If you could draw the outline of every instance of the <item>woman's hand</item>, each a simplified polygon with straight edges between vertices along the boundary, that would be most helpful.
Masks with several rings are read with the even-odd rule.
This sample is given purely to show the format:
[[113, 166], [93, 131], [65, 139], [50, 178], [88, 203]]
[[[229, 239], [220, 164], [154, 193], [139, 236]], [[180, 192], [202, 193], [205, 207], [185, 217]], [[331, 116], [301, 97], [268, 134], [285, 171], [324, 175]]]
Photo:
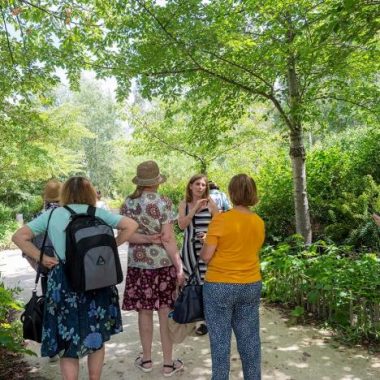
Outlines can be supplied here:
[[57, 258], [48, 256], [44, 254], [42, 258], [42, 265], [50, 270], [51, 269], [60, 262], [58, 260]]
[[164, 241], [166, 242], [165, 237], [162, 237], [161, 234], [153, 234], [151, 235], [147, 235], [149, 240], [151, 244], [156, 244], [161, 245], [163, 240]]
[[181, 287], [184, 285], [185, 280], [185, 276], [183, 271], [181, 270], [179, 273], [177, 270], [177, 284], [180, 288]]
[[372, 217], [376, 224], [380, 227], [380, 216], [374, 213], [372, 216]]
[[197, 232], [196, 235], [197, 240], [199, 240], [201, 244], [204, 244], [205, 240], [207, 235], [206, 232]]
[[193, 210], [195, 211], [195, 213], [207, 207], [209, 200], [210, 199], [204, 198], [197, 200], [194, 207], [193, 206]]

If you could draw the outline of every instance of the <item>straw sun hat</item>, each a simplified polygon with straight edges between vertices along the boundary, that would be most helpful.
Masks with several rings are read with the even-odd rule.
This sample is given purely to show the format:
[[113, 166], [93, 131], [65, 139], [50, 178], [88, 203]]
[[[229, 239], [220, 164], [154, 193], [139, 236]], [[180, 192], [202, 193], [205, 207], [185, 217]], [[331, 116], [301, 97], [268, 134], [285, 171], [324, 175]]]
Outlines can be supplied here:
[[44, 189], [43, 196], [43, 197], [46, 202], [50, 202], [59, 201], [60, 197], [60, 192], [62, 184], [61, 182], [55, 179], [52, 179], [47, 182]]
[[136, 175], [132, 180], [133, 183], [139, 186], [151, 186], [160, 184], [166, 182], [166, 176], [160, 173], [159, 167], [155, 161], [150, 160], [141, 163], [137, 166]]

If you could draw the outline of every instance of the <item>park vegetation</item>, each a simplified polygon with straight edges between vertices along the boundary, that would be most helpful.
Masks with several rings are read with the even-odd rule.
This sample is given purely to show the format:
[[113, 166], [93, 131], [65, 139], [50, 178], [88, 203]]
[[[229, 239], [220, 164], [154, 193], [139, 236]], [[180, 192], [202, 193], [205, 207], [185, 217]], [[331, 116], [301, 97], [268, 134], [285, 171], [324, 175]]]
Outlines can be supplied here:
[[[11, 0], [0, 5], [0, 54], [2, 58], [0, 91], [0, 247], [9, 247], [11, 235], [17, 227], [15, 216], [22, 213], [26, 222], [42, 207], [41, 192], [45, 181], [53, 177], [63, 180], [73, 174], [87, 175], [115, 209], [133, 188], [131, 181], [137, 163], [146, 158], [156, 159], [169, 179], [162, 189], [177, 205], [183, 197], [185, 186], [191, 174], [205, 171], [224, 191], [232, 174], [247, 172], [257, 180], [260, 198], [257, 211], [266, 221], [267, 244], [262, 253], [265, 297], [270, 301], [285, 304], [301, 319], [310, 314], [333, 327], [350, 342], [380, 343], [380, 231], [371, 218], [372, 212], [380, 212], [379, 12], [375, 2], [332, 0], [231, 1], [227, 0], [147, 1], [39, 1]], [[0, 344], [12, 350], [22, 349], [22, 344], [9, 328], [13, 315], [7, 315], [15, 292], [2, 286], [0, 296]], [[91, 70], [100, 80], [111, 76], [117, 80], [116, 97], [104, 87], [104, 82], [83, 78], [83, 70]], [[69, 82], [62, 86], [62, 75]]]

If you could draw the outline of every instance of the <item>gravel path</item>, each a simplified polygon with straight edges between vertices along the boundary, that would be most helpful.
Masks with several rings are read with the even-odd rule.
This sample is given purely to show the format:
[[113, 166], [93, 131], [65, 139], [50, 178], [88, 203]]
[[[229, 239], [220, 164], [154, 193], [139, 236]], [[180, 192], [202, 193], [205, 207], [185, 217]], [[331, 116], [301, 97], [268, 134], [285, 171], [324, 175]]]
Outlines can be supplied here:
[[[360, 348], [350, 349], [336, 344], [330, 337], [327, 331], [319, 330], [309, 326], [288, 326], [287, 321], [275, 308], [261, 307], [261, 327], [263, 380], [371, 380], [380, 379], [380, 355], [371, 355]], [[114, 336], [106, 345], [106, 358], [102, 378], [109, 380], [123, 379], [128, 380], [165, 378], [161, 375], [161, 350], [158, 340], [158, 322], [156, 317], [153, 350], [154, 370], [149, 374], [144, 374], [133, 366], [133, 362], [140, 350], [136, 313], [132, 312], [123, 312], [124, 332]], [[208, 337], [190, 336], [181, 344], [175, 346], [175, 357], [181, 358], [185, 363], [185, 371], [173, 378], [201, 380], [209, 379], [211, 374], [211, 363]], [[22, 290], [19, 297], [24, 300], [29, 300], [33, 285], [35, 273], [22, 258], [19, 250], [0, 251], [0, 271], [2, 279], [8, 287], [19, 286]], [[31, 374], [32, 379], [60, 379], [58, 362], [50, 362], [47, 358], [25, 357], [32, 367]], [[233, 338], [231, 361], [231, 380], [243, 379], [240, 361]], [[81, 360], [81, 379], [87, 379], [86, 360]], [[126, 246], [120, 252], [124, 268], [126, 264]], [[39, 354], [39, 345], [30, 341], [29, 347]], [[119, 289], [120, 295], [124, 285], [120, 283]]]

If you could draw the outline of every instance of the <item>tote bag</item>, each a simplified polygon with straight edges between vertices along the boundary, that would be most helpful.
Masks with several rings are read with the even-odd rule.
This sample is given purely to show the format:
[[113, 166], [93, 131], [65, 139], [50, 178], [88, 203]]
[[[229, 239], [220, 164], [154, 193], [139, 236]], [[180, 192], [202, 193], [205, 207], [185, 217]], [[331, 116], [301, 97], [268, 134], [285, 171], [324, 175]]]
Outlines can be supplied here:
[[196, 270], [190, 276], [185, 286], [181, 289], [176, 301], [175, 301], [173, 313], [173, 320], [180, 324], [185, 324], [204, 320], [203, 297], [203, 292], [202, 294], [203, 286], [199, 282], [196, 275]]

